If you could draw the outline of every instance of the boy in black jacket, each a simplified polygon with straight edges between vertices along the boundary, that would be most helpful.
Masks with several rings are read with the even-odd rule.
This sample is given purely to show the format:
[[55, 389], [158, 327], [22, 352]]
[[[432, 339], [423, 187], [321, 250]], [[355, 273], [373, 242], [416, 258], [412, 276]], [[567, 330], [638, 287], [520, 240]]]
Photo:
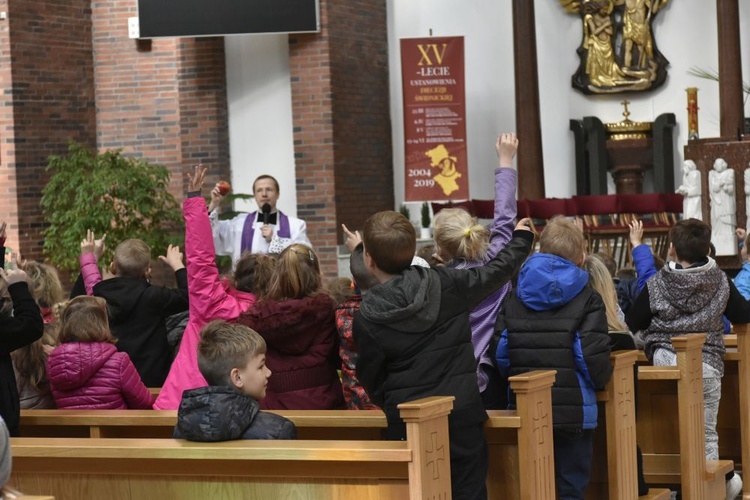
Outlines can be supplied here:
[[443, 268], [430, 269], [411, 265], [416, 245], [416, 236], [412, 224], [401, 214], [389, 210], [372, 215], [364, 224], [364, 257], [366, 266], [380, 283], [364, 295], [360, 311], [354, 316], [354, 337], [358, 348], [357, 373], [373, 402], [382, 407], [388, 420], [387, 436], [391, 439], [405, 439], [405, 427], [398, 414], [397, 404], [429, 396], [455, 396], [454, 407], [449, 417], [452, 496], [454, 500], [486, 498], [487, 446], [482, 425], [487, 417], [479, 394], [468, 313], [482, 300], [509, 280], [530, 252], [534, 237], [525, 218], [516, 227], [514, 237], [498, 255], [484, 266], [466, 270]]
[[516, 289], [508, 296], [497, 319], [496, 332], [501, 335], [497, 353], [498, 368], [504, 378], [539, 369], [552, 369], [557, 371], [552, 393], [553, 425], [556, 483], [560, 500], [583, 500], [589, 480], [592, 457], [593, 430], [597, 424], [597, 408], [596, 391], [604, 387], [611, 377], [612, 368], [609, 362], [610, 344], [605, 308], [602, 298], [589, 284], [589, 276], [583, 269], [585, 240], [582, 231], [572, 222], [562, 217], [554, 217], [546, 226], [540, 237], [540, 252], [529, 258], [521, 270]]
[[188, 310], [187, 274], [179, 247], [170, 245], [165, 256], [160, 256], [160, 260], [169, 265], [175, 273], [177, 289], [153, 285], [149, 283], [151, 271], [151, 248], [140, 239], [125, 240], [116, 247], [110, 270], [116, 277], [102, 281], [98, 271], [94, 236], [90, 231], [88, 238], [81, 243], [81, 267], [87, 289], [92, 289], [91, 294], [106, 299], [111, 331], [118, 340], [117, 349], [128, 354], [146, 387], [162, 387], [170, 368], [172, 359], [172, 350], [169, 346], [165, 321], [168, 316]]
[[266, 342], [258, 333], [247, 327], [222, 321], [212, 321], [201, 330], [201, 339], [198, 346], [198, 363], [200, 372], [210, 385], [206, 387], [184, 391], [178, 412], [178, 422], [172, 437], [194, 441], [211, 442], [240, 439], [296, 439], [296, 428], [291, 421], [276, 414], [259, 411], [259, 401], [263, 399], [271, 372], [265, 364]]

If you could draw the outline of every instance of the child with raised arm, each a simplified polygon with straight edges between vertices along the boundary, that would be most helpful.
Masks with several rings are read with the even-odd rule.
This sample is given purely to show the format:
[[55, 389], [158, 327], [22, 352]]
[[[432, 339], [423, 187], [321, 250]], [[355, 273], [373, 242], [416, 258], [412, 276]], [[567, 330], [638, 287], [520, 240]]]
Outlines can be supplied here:
[[[435, 241], [438, 255], [450, 268], [467, 269], [483, 265], [496, 256], [511, 238], [517, 213], [516, 198], [517, 173], [512, 164], [519, 142], [514, 133], [505, 133], [498, 136], [495, 146], [500, 165], [494, 169], [495, 202], [493, 223], [489, 232], [464, 210], [458, 208], [441, 210], [435, 217]], [[494, 353], [489, 352], [488, 348], [494, 332], [495, 320], [505, 297], [512, 287], [509, 282], [483, 300], [470, 314], [470, 320], [479, 388], [486, 409], [501, 409], [499, 376], [493, 361]]]
[[117, 341], [109, 329], [106, 301], [101, 297], [79, 296], [69, 301], [61, 312], [59, 338], [60, 345], [53, 350], [47, 361], [47, 370], [51, 390], [58, 408], [65, 409], [150, 409], [154, 399], [142, 381], [127, 353], [117, 351], [115, 345]]
[[[4, 259], [0, 263], [0, 284], [3, 306], [0, 315], [0, 417], [5, 421], [11, 436], [17, 436], [20, 414], [19, 397], [10, 353], [37, 340], [42, 336], [44, 329], [43, 321], [39, 308], [29, 290], [27, 273], [18, 269], [10, 269], [6, 271], [2, 267]], [[5, 251], [5, 222], [0, 222], [0, 251], [4, 257]]]
[[115, 277], [102, 281], [98, 266], [95, 236], [90, 230], [81, 245], [81, 267], [87, 293], [106, 299], [112, 333], [118, 340], [117, 349], [128, 354], [145, 384], [149, 387], [161, 387], [170, 369], [171, 351], [167, 338], [165, 318], [188, 308], [187, 275], [179, 247], [170, 245], [165, 256], [158, 257], [174, 270], [178, 288], [174, 289], [150, 284], [151, 264], [151, 248], [140, 239], [125, 240], [116, 247], [110, 270]]
[[[696, 219], [678, 221], [670, 230], [669, 263], [649, 280], [626, 315], [626, 322], [632, 331], [642, 330], [645, 343], [645, 354], [654, 365], [673, 366], [677, 364], [677, 356], [672, 346], [672, 337], [692, 332], [707, 332], [707, 337], [703, 349], [703, 379], [706, 457], [709, 461], [719, 459], [718, 436], [716, 427], [724, 365], [723, 316], [733, 323], [746, 323], [750, 321], [750, 307], [732, 282], [709, 255], [711, 234], [711, 228], [705, 223]], [[735, 474], [727, 482], [727, 498], [734, 498], [728, 493], [741, 490], [742, 480]]]
[[596, 391], [603, 388], [611, 377], [612, 368], [609, 362], [610, 346], [605, 308], [601, 297], [589, 284], [589, 276], [582, 268], [585, 256], [585, 239], [580, 227], [560, 215], [550, 220], [540, 236], [540, 251], [527, 260], [520, 272], [516, 289], [509, 294], [497, 319], [496, 331], [501, 336], [496, 355], [499, 369], [505, 378], [539, 369], [557, 370], [552, 396], [556, 488], [561, 500], [583, 499], [589, 482], [593, 453], [593, 430], [597, 425]]
[[488, 452], [482, 424], [487, 418], [479, 392], [469, 318], [469, 312], [486, 297], [509, 281], [530, 251], [534, 236], [525, 218], [518, 224], [510, 242], [486, 265], [470, 269], [430, 268], [411, 266], [416, 244], [415, 228], [403, 215], [392, 211], [375, 213], [364, 224], [364, 260], [369, 272], [381, 283], [364, 295], [361, 307], [354, 319], [354, 337], [358, 348], [357, 375], [373, 401], [384, 409], [388, 423], [387, 434], [390, 439], [405, 439], [405, 427], [398, 414], [397, 404], [429, 396], [455, 396], [453, 410], [449, 416], [451, 483], [453, 500], [486, 498]]
[[208, 383], [207, 387], [184, 391], [178, 412], [178, 419], [173, 438], [210, 442], [243, 439], [296, 439], [296, 429], [291, 421], [278, 415], [260, 411], [259, 403], [265, 396], [271, 372], [265, 363], [266, 343], [259, 334], [247, 327], [222, 321], [212, 321], [201, 330], [198, 348], [198, 364], [201, 373]]
[[207, 167], [197, 165], [188, 174], [188, 192], [183, 204], [186, 231], [185, 240], [190, 319], [183, 335], [179, 349], [165, 382], [154, 405], [155, 409], [178, 409], [183, 391], [206, 386], [207, 382], [199, 370], [197, 352], [201, 328], [213, 319], [234, 320], [257, 301], [253, 292], [258, 286], [256, 273], [260, 259], [266, 259], [270, 257], [246, 253], [238, 260], [231, 280], [221, 280], [215, 261], [215, 254], [210, 221], [201, 192], [204, 183]]

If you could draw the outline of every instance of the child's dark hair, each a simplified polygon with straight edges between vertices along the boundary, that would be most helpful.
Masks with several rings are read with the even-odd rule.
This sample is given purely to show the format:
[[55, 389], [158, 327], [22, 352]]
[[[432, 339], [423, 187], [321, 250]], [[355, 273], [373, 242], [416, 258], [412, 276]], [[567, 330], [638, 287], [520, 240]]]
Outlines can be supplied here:
[[365, 249], [380, 270], [389, 274], [398, 274], [410, 266], [415, 254], [416, 244], [416, 234], [413, 224], [403, 215], [394, 211], [383, 211], [370, 216], [364, 224], [364, 245]]
[[233, 386], [230, 377], [231, 371], [235, 368], [242, 368], [246, 366], [249, 359], [266, 352], [266, 342], [256, 331], [242, 325], [217, 320], [206, 324], [200, 332], [200, 341], [197, 349], [199, 370], [210, 386]]
[[253, 293], [257, 297], [261, 297], [265, 295], [276, 265], [276, 257], [264, 254], [252, 254], [246, 251], [237, 262], [236, 268], [234, 274], [234, 285], [237, 290], [249, 293]]
[[669, 235], [670, 241], [679, 260], [692, 264], [704, 260], [709, 255], [710, 247], [711, 229], [707, 224], [700, 220], [691, 218], [679, 221], [671, 228]]
[[617, 265], [615, 260], [612, 255], [606, 252], [598, 252], [591, 255], [599, 259], [601, 263], [605, 265], [611, 277], [614, 278], [617, 272]]
[[425, 260], [431, 267], [437, 267], [443, 264], [442, 262], [435, 257], [436, 249], [435, 245], [427, 245], [422, 247], [417, 251], [416, 256], [421, 258]]
[[378, 281], [367, 268], [364, 261], [364, 243], [359, 243], [352, 252], [350, 256], [350, 271], [353, 279], [361, 291], [366, 291], [380, 283]]
[[354, 283], [348, 278], [338, 277], [340, 278], [334, 278], [326, 282], [324, 288], [338, 306], [342, 305], [356, 295], [356, 291], [354, 287]]

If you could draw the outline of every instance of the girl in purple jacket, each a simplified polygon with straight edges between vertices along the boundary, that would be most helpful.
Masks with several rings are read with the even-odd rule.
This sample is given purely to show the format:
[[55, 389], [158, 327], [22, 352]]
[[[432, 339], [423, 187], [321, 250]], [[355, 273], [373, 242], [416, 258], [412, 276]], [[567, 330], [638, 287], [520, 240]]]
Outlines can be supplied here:
[[[484, 265], [499, 253], [509, 241], [513, 232], [517, 213], [516, 196], [517, 173], [512, 164], [519, 143], [514, 133], [499, 135], [495, 146], [499, 159], [499, 168], [495, 169], [495, 191], [494, 220], [489, 232], [463, 209], [443, 209], [435, 217], [434, 224], [435, 228], [434, 237], [438, 256], [451, 267], [467, 269]], [[479, 387], [486, 409], [503, 409], [499, 377], [492, 360], [494, 353], [489, 353], [488, 348], [494, 331], [495, 321], [501, 305], [511, 286], [509, 282], [481, 302], [470, 314], [470, 320]]]
[[48, 356], [47, 369], [51, 391], [59, 409], [151, 409], [153, 398], [126, 353], [117, 351], [115, 344], [116, 340], [110, 332], [105, 300], [99, 297], [79, 296], [70, 301], [61, 312], [59, 339], [60, 345]]

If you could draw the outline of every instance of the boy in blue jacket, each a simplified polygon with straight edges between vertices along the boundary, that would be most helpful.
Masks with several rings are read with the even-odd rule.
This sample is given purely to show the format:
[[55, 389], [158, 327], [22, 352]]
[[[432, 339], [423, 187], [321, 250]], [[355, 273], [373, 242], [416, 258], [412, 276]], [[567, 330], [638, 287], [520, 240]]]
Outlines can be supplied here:
[[553, 426], [556, 482], [560, 500], [583, 499], [589, 481], [593, 450], [593, 430], [597, 424], [597, 410], [596, 391], [603, 388], [611, 377], [612, 368], [609, 362], [610, 346], [605, 308], [601, 297], [589, 284], [588, 274], [581, 268], [584, 260], [584, 234], [574, 223], [562, 217], [555, 217], [548, 223], [540, 237], [540, 251], [527, 260], [520, 272], [517, 287], [508, 297], [497, 319], [496, 332], [500, 337], [497, 353], [498, 367], [503, 378], [539, 369], [557, 370], [556, 381], [552, 389]]

